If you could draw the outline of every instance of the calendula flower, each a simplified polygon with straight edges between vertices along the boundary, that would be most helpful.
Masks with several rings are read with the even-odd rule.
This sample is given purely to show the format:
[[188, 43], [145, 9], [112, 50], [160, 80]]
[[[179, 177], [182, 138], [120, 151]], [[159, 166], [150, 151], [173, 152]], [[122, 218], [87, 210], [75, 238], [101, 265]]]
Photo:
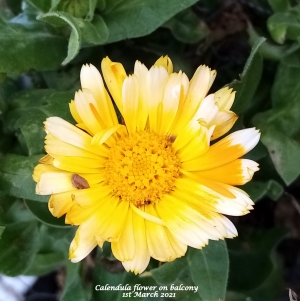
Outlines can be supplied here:
[[[69, 258], [74, 262], [82, 261], [98, 244], [101, 248], [105, 241], [111, 242], [112, 250], [115, 257], [122, 262], [126, 270], [140, 273], [145, 270], [151, 257], [161, 261], [171, 261], [186, 254], [187, 246], [201, 249], [211, 241], [235, 237], [237, 233], [235, 226], [223, 214], [237, 216], [247, 214], [254, 204], [245, 192], [233, 186], [247, 183], [258, 169], [258, 164], [253, 161], [240, 158], [258, 144], [260, 133], [254, 128], [237, 131], [216, 142], [210, 142], [226, 133], [233, 125], [237, 117], [230, 109], [234, 99], [234, 92], [226, 87], [213, 94], [207, 95], [217, 73], [206, 66], [199, 66], [190, 82], [184, 72], [175, 73], [169, 57], [162, 57], [149, 70], [137, 60], [133, 75], [127, 75], [122, 65], [105, 58], [102, 62], [102, 70], [108, 93], [98, 69], [91, 65], [83, 66], [80, 74], [82, 89], [77, 92], [70, 104], [70, 111], [77, 124], [73, 125], [58, 117], [50, 117], [45, 122], [46, 137], [45, 144], [46, 155], [36, 167], [33, 176], [37, 183], [36, 194], [51, 195], [48, 208], [54, 216], [59, 217], [65, 214], [66, 223], [79, 226], [70, 247]], [[119, 123], [111, 97], [123, 117]]]

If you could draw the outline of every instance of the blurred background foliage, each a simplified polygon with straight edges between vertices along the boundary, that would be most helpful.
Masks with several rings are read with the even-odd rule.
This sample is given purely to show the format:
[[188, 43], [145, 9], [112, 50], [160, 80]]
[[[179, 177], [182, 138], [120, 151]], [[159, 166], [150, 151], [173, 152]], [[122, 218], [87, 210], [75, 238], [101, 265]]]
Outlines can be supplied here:
[[[194, 301], [198, 300], [259, 301], [288, 300], [288, 287], [300, 294], [300, 191], [299, 175], [300, 168], [300, 4], [294, 0], [85, 0], [0, 0], [0, 237], [0, 273], [10, 276], [25, 275], [45, 275], [55, 270], [56, 288], [52, 293], [61, 301], [122, 300], [122, 293], [118, 291], [94, 291], [95, 284], [163, 285], [178, 284], [199, 286], [198, 293], [177, 291], [175, 300]], [[247, 216], [231, 218], [239, 230], [239, 238], [222, 242], [212, 242], [202, 250], [190, 249], [185, 257], [165, 264], [152, 260], [146, 272], [139, 276], [124, 272], [121, 264], [112, 257], [109, 244], [105, 244], [103, 250], [97, 249], [83, 262], [76, 264], [68, 263], [67, 254], [75, 229], [64, 225], [64, 219], [53, 218], [47, 208], [48, 197], [35, 195], [35, 185], [31, 176], [33, 168], [43, 153], [43, 142], [45, 135], [42, 122], [49, 116], [59, 116], [72, 122], [67, 104], [79, 87], [79, 74], [82, 64], [91, 63], [99, 68], [102, 58], [108, 55], [112, 60], [122, 62], [129, 73], [133, 71], [134, 61], [139, 59], [149, 67], [160, 55], [170, 55], [176, 71], [183, 70], [190, 77], [200, 64], [205, 64], [219, 71], [212, 92], [228, 84], [237, 91], [233, 110], [240, 116], [233, 130], [254, 126], [262, 131], [261, 143], [246, 156], [259, 162], [261, 169], [244, 188], [257, 203], [253, 212]], [[167, 298], [141, 298], [136, 300], [170, 300]]]

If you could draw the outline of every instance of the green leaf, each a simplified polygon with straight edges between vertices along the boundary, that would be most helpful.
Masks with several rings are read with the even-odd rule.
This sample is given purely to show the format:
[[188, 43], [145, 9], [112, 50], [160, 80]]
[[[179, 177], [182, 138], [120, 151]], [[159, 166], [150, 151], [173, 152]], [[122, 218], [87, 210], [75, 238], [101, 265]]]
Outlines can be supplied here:
[[10, 276], [17, 276], [24, 273], [31, 265], [34, 259], [39, 247], [39, 238], [37, 226], [36, 222], [22, 222], [8, 225], [7, 226], [0, 240], [0, 273]]
[[[266, 40], [260, 47], [258, 51], [262, 56], [265, 59], [275, 61], [280, 61], [285, 54], [289, 47], [288, 45], [280, 45], [270, 42], [272, 41]], [[256, 42], [261, 37], [252, 26], [249, 22], [247, 31], [249, 35], [249, 43], [252, 47]]]
[[154, 279], [158, 284], [165, 285], [171, 284], [175, 282], [178, 277], [178, 271], [179, 271], [183, 270], [186, 266], [187, 264], [186, 257], [182, 257], [175, 260], [174, 261], [165, 263], [161, 266], [157, 268], [151, 270], [151, 273]]
[[15, 197], [44, 202], [47, 202], [49, 198], [48, 196], [40, 196], [35, 194], [35, 187], [36, 185], [32, 178], [33, 169], [38, 163], [38, 161], [41, 155], [36, 155], [29, 157], [21, 156], [12, 154], [0, 157], [0, 186], [3, 191], [8, 194]]
[[273, 250], [286, 233], [286, 231], [278, 228], [273, 228], [269, 230], [247, 229], [239, 229], [239, 237], [232, 240], [227, 240], [230, 263], [230, 271], [229, 276], [228, 289], [240, 292], [249, 291], [261, 285], [269, 276], [272, 272], [273, 268], [273, 263], [271, 258], [271, 254]]
[[268, 0], [268, 2], [272, 9], [275, 13], [280, 12], [282, 12], [287, 11], [290, 5], [290, 4], [289, 0]]
[[55, 31], [45, 24], [44, 25], [36, 21], [32, 15], [20, 15], [1, 26], [0, 41], [0, 73], [21, 73], [30, 69], [43, 70], [52, 70], [58, 68], [65, 55], [66, 43], [65, 39], [57, 35]]
[[96, 15], [91, 23], [82, 19], [77, 19], [77, 22], [80, 28], [81, 28], [83, 41], [89, 44], [93, 44], [97, 45], [104, 44], [107, 40], [109, 36], [109, 34], [108, 29], [102, 17], [97, 15]]
[[52, 10], [65, 12], [77, 18], [88, 16], [89, 19], [92, 19], [95, 8], [96, 3], [96, 0], [88, 0], [84, 1], [78, 0], [60, 0], [58, 4]]
[[278, 200], [280, 196], [284, 193], [284, 188], [278, 182], [274, 180], [270, 180], [265, 182], [261, 181], [256, 181], [254, 180], [242, 186], [242, 189], [246, 191], [250, 196], [253, 202], [256, 202], [261, 199], [265, 196], [269, 196], [272, 200]]
[[272, 98], [273, 108], [265, 112], [259, 113], [254, 117], [253, 122], [262, 132], [261, 141], [267, 148], [277, 171], [286, 184], [288, 185], [296, 179], [300, 173], [298, 166], [294, 163], [298, 161], [300, 150], [300, 142], [299, 138], [300, 126], [299, 122], [300, 108], [300, 86], [299, 82], [300, 72], [300, 68], [293, 68], [289, 67], [284, 64], [280, 64], [276, 76], [272, 91]]
[[269, 18], [267, 22], [268, 29], [272, 37], [277, 43], [282, 44], [284, 43], [286, 39], [297, 41], [299, 40], [300, 30], [300, 11], [296, 9], [290, 9], [289, 11], [285, 12], [276, 13]]
[[[297, 178], [300, 173], [300, 171], [296, 163], [299, 159], [300, 147], [300, 142], [293, 139], [277, 130], [277, 128], [269, 126], [261, 125], [262, 135], [261, 140], [266, 146], [270, 154], [272, 160], [277, 171], [287, 185], [289, 185]], [[262, 118], [262, 116], [259, 117]]]
[[10, 106], [15, 109], [8, 112], [4, 117], [5, 130], [8, 132], [16, 133], [19, 140], [25, 142], [29, 155], [44, 153], [44, 143], [45, 133], [43, 127], [43, 123], [47, 117], [54, 116], [58, 116], [68, 121], [72, 121], [68, 106], [68, 102], [72, 99], [74, 93], [64, 92], [60, 92], [52, 90], [31, 90], [27, 91], [23, 91], [14, 95], [10, 102]]
[[253, 47], [249, 57], [245, 65], [243, 72], [240, 77], [241, 79], [230, 84], [230, 86], [233, 90], [237, 91], [235, 99], [233, 106], [233, 111], [239, 114], [245, 111], [249, 105], [257, 88], [260, 81], [261, 76], [262, 72], [262, 59], [260, 54], [258, 50], [260, 46], [265, 40], [265, 38], [261, 38], [256, 41]]
[[89, 21], [93, 20], [94, 16], [94, 12], [97, 5], [97, 0], [89, 0], [89, 8], [88, 12], [86, 16], [86, 20]]
[[41, 224], [40, 229], [39, 227], [40, 233], [40, 237], [41, 237], [39, 254], [58, 253], [62, 253], [67, 255], [69, 250], [70, 244], [74, 237], [77, 227], [65, 227], [61, 228], [57, 227], [49, 226], [45, 224]]
[[37, 275], [37, 276], [46, 274], [61, 267], [67, 260], [67, 259], [66, 253], [58, 252], [55, 253], [37, 254], [31, 266], [24, 274], [25, 275]]
[[0, 240], [1, 238], [3, 233], [5, 229], [5, 226], [0, 226]]
[[7, 78], [4, 82], [0, 84], [0, 116], [4, 114], [6, 112], [8, 105], [8, 99], [10, 99], [12, 94], [17, 90], [17, 83], [9, 78]]
[[80, 28], [77, 21], [76, 20], [71, 14], [64, 12], [51, 12], [46, 14], [45, 14], [38, 17], [37, 19], [48, 23], [55, 26], [61, 26], [65, 24], [70, 26], [71, 30], [71, 34], [69, 40], [68, 48], [68, 52], [67, 56], [61, 64], [65, 65], [71, 61], [78, 53], [80, 49], [81, 45], [82, 37]]
[[69, 261], [67, 261], [67, 274], [66, 281], [62, 295], [60, 301], [87, 301], [88, 299], [85, 291], [82, 285], [81, 278], [79, 275], [80, 263], [75, 264]]
[[47, 203], [37, 202], [38, 201], [25, 200], [25, 203], [30, 211], [34, 214], [36, 218], [42, 222], [51, 226], [62, 227], [70, 227], [70, 225], [66, 225], [65, 222], [65, 217], [57, 218], [53, 216], [50, 212], [48, 208], [48, 204]]
[[163, 26], [169, 28], [176, 39], [184, 43], [197, 43], [205, 38], [208, 34], [208, 29], [204, 22], [199, 19], [190, 9], [188, 9], [178, 14], [165, 24]]
[[192, 279], [195, 285], [198, 286], [198, 293], [202, 300], [213, 301], [220, 299], [223, 300], [225, 299], [226, 288], [227, 282], [229, 265], [228, 254], [226, 245], [225, 241], [209, 241], [209, 245], [200, 250], [189, 248], [187, 259], [188, 264]]
[[275, 256], [275, 255], [271, 254], [272, 269], [269, 275], [263, 283], [257, 287], [252, 290], [245, 292], [246, 295], [254, 301], [260, 301], [262, 300], [267, 301], [271, 301], [278, 300], [282, 294], [283, 291], [285, 291], [284, 280], [283, 282], [284, 274], [283, 267], [280, 259]]
[[43, 12], [47, 12], [49, 11], [51, 7], [51, 2], [53, 1], [49, 0], [26, 0], [27, 4], [28, 3], [37, 9]]
[[179, 12], [189, 7], [197, 2], [197, 0], [167, 0], [163, 1], [159, 0], [154, 0], [150, 1], [146, 0], [130, 0], [124, 1], [112, 1], [111, 4], [109, 0], [106, 8], [103, 12], [103, 17], [109, 30], [110, 35], [107, 42], [110, 43], [126, 39], [144, 36], [152, 32]]

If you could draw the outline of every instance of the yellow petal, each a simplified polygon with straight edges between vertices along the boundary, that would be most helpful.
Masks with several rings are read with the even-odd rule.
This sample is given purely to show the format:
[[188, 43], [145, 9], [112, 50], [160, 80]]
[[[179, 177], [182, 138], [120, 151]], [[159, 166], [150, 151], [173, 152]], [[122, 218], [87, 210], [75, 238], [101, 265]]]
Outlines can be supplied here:
[[212, 135], [211, 140], [214, 140], [222, 136], [228, 132], [231, 129], [238, 118], [238, 116], [234, 113], [230, 111], [229, 112], [225, 111], [220, 111], [216, 116], [211, 122], [211, 124], [215, 124], [216, 126], [214, 130]]
[[200, 223], [200, 214], [198, 214], [196, 210], [194, 210], [190, 207], [184, 204], [174, 200], [174, 197], [166, 194], [163, 198], [159, 203], [155, 205], [155, 209], [166, 225], [166, 226], [175, 237], [183, 243], [196, 248], [201, 248], [208, 244], [209, 235], [201, 228]]
[[164, 67], [159, 67], [153, 66], [147, 74], [146, 83], [147, 102], [149, 113], [149, 125], [150, 131], [156, 132], [159, 127], [160, 117], [161, 112], [160, 112], [164, 95], [165, 88], [169, 77], [167, 72]]
[[33, 177], [34, 181], [36, 182], [40, 181], [41, 174], [43, 174], [45, 172], [54, 171], [58, 171], [60, 170], [51, 165], [39, 164], [34, 168]]
[[188, 161], [198, 157], [207, 152], [209, 148], [209, 140], [210, 142], [209, 132], [207, 128], [206, 127], [199, 124], [199, 128], [198, 131], [196, 131], [194, 136], [192, 140], [186, 145], [179, 150], [179, 154], [178, 154], [182, 162]]
[[51, 195], [51, 196], [48, 203], [48, 208], [52, 215], [58, 218], [65, 214], [70, 210], [74, 203], [73, 203], [70, 192], [66, 192], [68, 193], [60, 193]]
[[137, 125], [137, 129], [138, 131], [142, 131], [145, 129], [148, 117], [147, 94], [146, 96], [146, 81], [148, 70], [145, 66], [138, 61], [136, 61], [134, 68], [134, 73], [138, 80], [139, 92], [139, 102], [138, 106]]
[[123, 112], [122, 101], [122, 86], [125, 79], [127, 75], [122, 64], [115, 62], [113, 62], [107, 57], [102, 60], [101, 69], [102, 67], [103, 76], [110, 93], [112, 96], [118, 108], [121, 113]]
[[131, 208], [130, 210], [129, 208], [128, 213], [124, 227], [120, 237], [119, 240], [111, 243], [112, 251], [114, 255], [118, 260], [123, 261], [132, 261], [135, 255], [135, 246], [134, 233], [133, 224], [132, 213], [133, 215]]
[[[126, 221], [129, 207], [129, 202], [125, 201], [121, 201], [110, 215], [105, 219], [101, 225], [97, 230], [97, 235], [98, 235], [103, 239], [110, 242], [114, 241], [118, 241], [122, 232], [124, 225]], [[104, 208], [100, 208], [103, 210], [104, 212]], [[116, 199], [119, 201], [118, 197]]]
[[58, 117], [50, 117], [45, 121], [45, 125], [46, 131], [50, 133], [58, 139], [77, 147], [98, 155], [107, 157], [109, 153], [108, 148], [103, 145], [92, 145], [91, 140], [92, 142], [92, 137], [86, 133], [72, 125], [66, 121]]
[[45, 140], [45, 148], [46, 152], [50, 154], [52, 156], [58, 155], [59, 156], [68, 156], [81, 157], [99, 160], [103, 160], [104, 157], [98, 155], [85, 150], [65, 142], [56, 138], [52, 135], [51, 134], [47, 134]]
[[160, 134], [167, 134], [172, 126], [176, 116], [178, 109], [180, 101], [184, 101], [183, 100], [185, 96], [184, 93], [188, 88], [189, 81], [186, 75], [180, 71], [178, 74], [174, 73], [170, 76], [165, 89], [164, 96], [162, 104], [162, 109], [160, 129]]
[[118, 132], [122, 134], [122, 135], [126, 135], [127, 134], [125, 126], [119, 124], [101, 131], [95, 135], [92, 139], [92, 144], [99, 145], [106, 143], [109, 138], [115, 133]]
[[75, 104], [78, 112], [83, 122], [86, 126], [87, 127], [89, 132], [93, 135], [100, 131], [105, 127], [104, 123], [100, 117], [95, 114], [95, 105], [96, 101], [93, 95], [89, 90], [85, 89], [86, 90], [79, 90], [75, 95]]
[[173, 129], [175, 133], [179, 133], [181, 128], [183, 128], [192, 118], [195, 114], [199, 107], [201, 102], [207, 94], [209, 90], [216, 75], [216, 72], [212, 70], [206, 66], [200, 66], [196, 71], [193, 77], [190, 82], [189, 89], [188, 93], [184, 102], [180, 108], [179, 116], [176, 120], [176, 127]]
[[95, 238], [95, 229], [97, 225], [97, 221], [96, 221], [95, 217], [93, 217], [84, 223], [77, 229], [76, 234], [72, 242], [71, 243], [69, 253], [69, 258], [72, 262], [76, 263], [80, 261], [86, 257], [95, 247], [97, 244], [97, 242]]
[[148, 251], [146, 235], [145, 224], [145, 220], [137, 214], [133, 213], [132, 216], [133, 226], [134, 232], [135, 250], [135, 254], [134, 258], [130, 261], [123, 261], [122, 263], [127, 272], [134, 272], [135, 274], [139, 274], [143, 272], [145, 270], [149, 263], [150, 259], [149, 251]]
[[254, 172], [259, 170], [257, 163], [251, 160], [245, 159], [238, 159], [226, 164], [215, 168], [194, 172], [199, 176], [218, 182], [225, 183], [231, 185], [242, 185], [248, 182], [252, 179]]
[[235, 160], [248, 152], [254, 148], [258, 142], [260, 137], [259, 131], [253, 128], [249, 128], [251, 129], [246, 129], [235, 132], [227, 136], [218, 142], [211, 146], [207, 152], [199, 157], [189, 161], [182, 163], [182, 169], [187, 171], [191, 171], [204, 170], [217, 167], [228, 163]]
[[164, 67], [167, 71], [170, 76], [173, 71], [173, 65], [171, 59], [167, 56], [162, 56], [155, 62], [154, 66], [160, 66]]
[[[152, 222], [146, 220], [145, 225], [146, 223], [146, 230], [147, 242], [150, 256], [160, 261], [171, 261], [175, 259], [184, 255], [186, 250], [186, 246], [180, 242], [169, 232], [167, 228]], [[154, 216], [158, 216], [154, 209], [152, 205], [145, 206], [145, 210], [148, 214]]]
[[[41, 174], [39, 181], [36, 186], [36, 193], [42, 195], [48, 195], [56, 193], [64, 192], [77, 190], [77, 188], [73, 186], [72, 181], [72, 176], [75, 174], [73, 173], [61, 171], [46, 171]], [[88, 183], [90, 187], [94, 185], [103, 181], [103, 173], [99, 174], [77, 174], [84, 178]]]
[[216, 102], [219, 107], [220, 111], [229, 111], [234, 101], [235, 95], [236, 92], [234, 90], [232, 93], [232, 88], [224, 87], [216, 92], [215, 95]]
[[133, 75], [125, 78], [122, 89], [123, 118], [124, 118], [126, 126], [128, 131], [131, 135], [135, 133], [136, 132], [137, 124], [137, 119], [139, 112], [138, 113], [139, 99], [139, 89], [137, 76]]
[[78, 112], [76, 107], [75, 102], [76, 101], [72, 100], [71, 101], [69, 104], [69, 108], [72, 116], [77, 123], [83, 123], [83, 122]]
[[81, 71], [80, 75], [81, 83], [82, 88], [90, 90], [93, 94], [96, 100], [96, 109], [99, 115], [101, 115], [104, 123], [106, 127], [110, 127], [118, 124], [117, 117], [113, 105], [109, 96], [106, 90], [100, 73], [95, 66], [91, 65], [83, 65]]
[[211, 94], [204, 98], [199, 107], [196, 113], [192, 119], [193, 120], [197, 120], [201, 119], [203, 120], [209, 125], [215, 124], [214, 121], [215, 117], [216, 117], [219, 111], [219, 109], [216, 103], [215, 99], [214, 94]]

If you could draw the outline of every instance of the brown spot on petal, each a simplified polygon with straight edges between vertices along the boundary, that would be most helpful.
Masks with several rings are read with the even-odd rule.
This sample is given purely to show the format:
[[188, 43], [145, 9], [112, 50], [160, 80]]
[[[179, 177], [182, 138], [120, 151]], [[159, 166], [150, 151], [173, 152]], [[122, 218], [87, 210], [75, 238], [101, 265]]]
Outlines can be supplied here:
[[172, 134], [169, 138], [170, 142], [172, 143], [176, 140], [177, 136], [173, 135]]
[[72, 184], [75, 188], [79, 189], [83, 189], [90, 188], [89, 184], [86, 179], [85, 179], [77, 174], [73, 174], [71, 178]]

